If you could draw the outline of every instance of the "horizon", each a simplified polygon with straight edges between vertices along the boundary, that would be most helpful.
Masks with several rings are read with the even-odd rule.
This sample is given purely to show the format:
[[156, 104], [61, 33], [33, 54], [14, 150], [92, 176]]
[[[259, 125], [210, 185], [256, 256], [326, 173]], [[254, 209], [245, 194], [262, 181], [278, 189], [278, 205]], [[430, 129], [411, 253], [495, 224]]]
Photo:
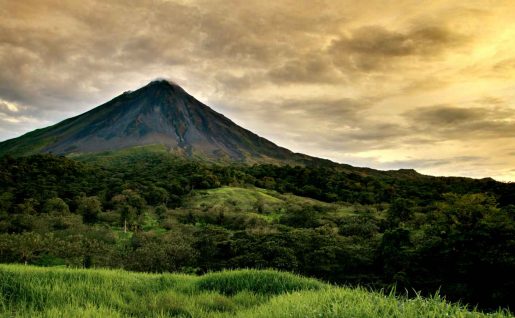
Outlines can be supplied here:
[[[6, 10], [0, 12], [0, 65], [4, 71], [0, 76], [0, 142], [83, 113], [129, 90], [137, 89], [152, 79], [165, 79], [176, 83], [197, 99], [241, 126], [281, 146], [297, 152], [355, 166], [384, 170], [413, 169], [423, 174], [438, 176], [490, 177], [500, 181], [515, 181], [515, 95], [512, 91], [515, 78], [513, 50], [515, 46], [515, 5], [507, 1], [486, 8], [479, 2], [466, 3], [403, 1], [388, 6], [379, 1], [349, 6], [351, 2], [298, 4], [282, 0], [273, 5], [194, 1], [165, 1], [133, 3], [130, 9], [139, 10], [135, 17], [122, 2], [77, 4], [63, 4], [51, 1], [17, 2], [0, 0]], [[100, 22], [103, 32], [96, 32]]]
[[[176, 85], [183, 89], [184, 89], [181, 85], [171, 80], [167, 79], [163, 77], [157, 77], [146, 84], [135, 89], [131, 90], [127, 90], [118, 95], [114, 96], [104, 102], [106, 103], [117, 97], [122, 95], [126, 93], [131, 93], [152, 84], [153, 83], [162, 82], [164, 81], [172, 85]], [[77, 114], [54, 123], [52, 123], [47, 126], [35, 129], [39, 129], [44, 128], [58, 124], [62, 121], [75, 117], [79, 116], [104, 104], [104, 103], [96, 106], [86, 110], [87, 111]], [[420, 174], [420, 172], [415, 169], [402, 167], [395, 169], [381, 169], [377, 168], [377, 170], [383, 171], [408, 170], [413, 170]], [[429, 175], [436, 177], [462, 177], [464, 176], [448, 175]], [[318, 157], [318, 158], [330, 160], [340, 164], [346, 164], [348, 163], [335, 161], [330, 158]], [[13, 138], [9, 138], [11, 139], [15, 139], [33, 131], [29, 131]], [[371, 168], [366, 166], [359, 166], [355, 165], [355, 167], [362, 168]], [[477, 178], [471, 177], [477, 179], [487, 179], [492, 177], [487, 177]], [[502, 182], [510, 182], [512, 181], [495, 180]], [[278, 144], [273, 141], [277, 146], [282, 147], [282, 145]], [[185, 91], [189, 94], [195, 98], [197, 97], [191, 95], [186, 89]], [[10, 139], [4, 140], [0, 140], [0, 143], [4, 141], [9, 140]], [[210, 105], [205, 105], [212, 109], [213, 109]], [[296, 153], [300, 153], [293, 150], [289, 149]], [[306, 153], [302, 154], [309, 155], [311, 154]], [[235, 123], [241, 127], [236, 121]], [[230, 117], [229, 120], [233, 121]]]

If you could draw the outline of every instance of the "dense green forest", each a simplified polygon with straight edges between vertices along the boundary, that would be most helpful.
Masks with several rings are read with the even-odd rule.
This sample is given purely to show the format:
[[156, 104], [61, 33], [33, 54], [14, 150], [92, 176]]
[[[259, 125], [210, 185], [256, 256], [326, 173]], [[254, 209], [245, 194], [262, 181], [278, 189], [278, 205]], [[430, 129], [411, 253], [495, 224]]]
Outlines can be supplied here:
[[417, 290], [427, 295], [438, 291], [448, 299], [487, 309], [515, 306], [515, 184], [498, 183], [490, 179], [442, 178], [422, 176], [415, 173], [369, 173], [365, 170], [352, 171], [335, 165], [306, 166], [302, 167], [263, 165], [227, 165], [182, 159], [163, 154], [142, 152], [122, 157], [86, 157], [74, 159], [49, 155], [38, 155], [18, 158], [0, 157], [0, 262], [16, 262], [46, 266], [65, 265], [76, 267], [111, 267], [137, 271], [203, 273], [214, 270], [244, 268], [275, 268], [318, 278], [331, 283], [365, 286], [378, 289], [396, 286], [397, 292], [413, 296]]

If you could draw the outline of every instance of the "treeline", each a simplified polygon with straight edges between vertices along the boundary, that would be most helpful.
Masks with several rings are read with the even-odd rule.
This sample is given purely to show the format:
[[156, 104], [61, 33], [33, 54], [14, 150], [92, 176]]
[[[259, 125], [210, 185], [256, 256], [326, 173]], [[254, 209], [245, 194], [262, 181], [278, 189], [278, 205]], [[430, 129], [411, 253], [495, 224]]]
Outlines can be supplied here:
[[[278, 268], [324, 279], [331, 282], [383, 288], [396, 284], [398, 292], [421, 290], [425, 293], [433, 293], [438, 290], [448, 298], [487, 308], [514, 306], [515, 282], [515, 207], [508, 191], [514, 185], [494, 183], [488, 180], [449, 180], [441, 178], [401, 179], [394, 176], [377, 177], [339, 171], [325, 167], [222, 166], [149, 154], [100, 165], [49, 155], [0, 159], [0, 262], [17, 262], [44, 265], [64, 265], [86, 267], [119, 267], [139, 271], [178, 271], [198, 273], [226, 268]], [[252, 185], [284, 192], [289, 192], [330, 202], [345, 201], [352, 203], [353, 213], [341, 214], [324, 205], [285, 206], [277, 219], [267, 220], [262, 207], [256, 205], [254, 213], [238, 213], [228, 210], [188, 209], [181, 206], [193, 190], [219, 187], [223, 185]]]
[[170, 207], [181, 205], [181, 197], [196, 189], [206, 189], [219, 187], [223, 185], [252, 185], [285, 193], [290, 193], [313, 198], [328, 202], [345, 202], [365, 204], [391, 203], [398, 198], [408, 199], [419, 205], [430, 205], [435, 201], [442, 200], [445, 193], [467, 194], [472, 193], [486, 193], [493, 196], [502, 207], [515, 203], [515, 183], [502, 183], [489, 179], [481, 179], [430, 177], [420, 175], [407, 177], [388, 173], [368, 175], [341, 169], [336, 166], [314, 167], [263, 165], [246, 166], [209, 164], [198, 161], [187, 160], [162, 154], [142, 153], [137, 156], [120, 158], [101, 165], [84, 163], [76, 160], [44, 154], [27, 157], [15, 158], [5, 156], [0, 158], [0, 210], [11, 211], [28, 199], [33, 200], [34, 208], [41, 209], [46, 200], [57, 197], [62, 199], [75, 211], [78, 196], [96, 196], [107, 209], [112, 208], [111, 198], [127, 189], [137, 191], [150, 205], [165, 204]]
[[255, 165], [250, 167], [246, 167], [243, 171], [254, 178], [253, 183], [258, 186], [283, 192], [289, 192], [330, 202], [341, 201], [368, 204], [391, 202], [397, 198], [403, 198], [412, 200], [420, 205], [430, 205], [436, 200], [442, 200], [445, 193], [456, 193], [460, 194], [475, 193], [488, 193], [494, 195], [499, 204], [504, 205], [515, 204], [515, 183], [501, 183], [489, 178], [481, 179], [474, 179], [459, 177], [435, 177], [420, 175], [415, 172], [406, 175], [401, 172], [386, 172], [374, 171], [370, 169], [354, 168], [355, 171], [333, 165], [327, 165], [320, 167], [300, 167], [269, 165]]

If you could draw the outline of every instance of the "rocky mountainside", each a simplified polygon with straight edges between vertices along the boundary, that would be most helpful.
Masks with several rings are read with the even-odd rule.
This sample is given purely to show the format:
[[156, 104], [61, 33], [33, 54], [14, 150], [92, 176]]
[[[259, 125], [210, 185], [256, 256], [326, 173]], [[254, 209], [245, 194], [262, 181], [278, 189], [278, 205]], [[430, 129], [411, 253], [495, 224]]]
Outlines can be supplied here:
[[72, 154], [93, 153], [147, 145], [163, 145], [171, 152], [190, 157], [206, 157], [210, 159], [249, 162], [287, 162], [303, 160], [310, 157], [291, 152], [237, 125], [227, 118], [197, 100], [177, 85], [161, 79], [132, 92], [126, 92], [110, 101], [83, 114], [63, 121], [53, 126], [31, 132], [20, 137], [0, 143], [0, 154], [25, 155], [42, 152], [58, 154]]

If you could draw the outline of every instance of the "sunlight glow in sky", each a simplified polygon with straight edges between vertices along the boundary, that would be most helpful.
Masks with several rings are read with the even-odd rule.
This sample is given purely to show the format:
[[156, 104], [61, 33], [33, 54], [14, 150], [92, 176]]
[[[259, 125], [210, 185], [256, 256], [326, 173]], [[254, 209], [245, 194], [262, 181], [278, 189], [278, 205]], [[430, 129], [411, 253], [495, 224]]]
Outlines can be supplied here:
[[297, 1], [150, 1], [122, 1], [0, 0], [0, 140], [16, 137], [26, 132], [52, 124], [90, 109], [129, 89], [135, 89], [156, 78], [169, 78], [181, 85], [191, 94], [244, 127], [291, 150], [355, 165], [384, 169], [413, 168], [422, 173], [435, 175], [490, 176], [498, 180], [515, 181], [515, 1]]

